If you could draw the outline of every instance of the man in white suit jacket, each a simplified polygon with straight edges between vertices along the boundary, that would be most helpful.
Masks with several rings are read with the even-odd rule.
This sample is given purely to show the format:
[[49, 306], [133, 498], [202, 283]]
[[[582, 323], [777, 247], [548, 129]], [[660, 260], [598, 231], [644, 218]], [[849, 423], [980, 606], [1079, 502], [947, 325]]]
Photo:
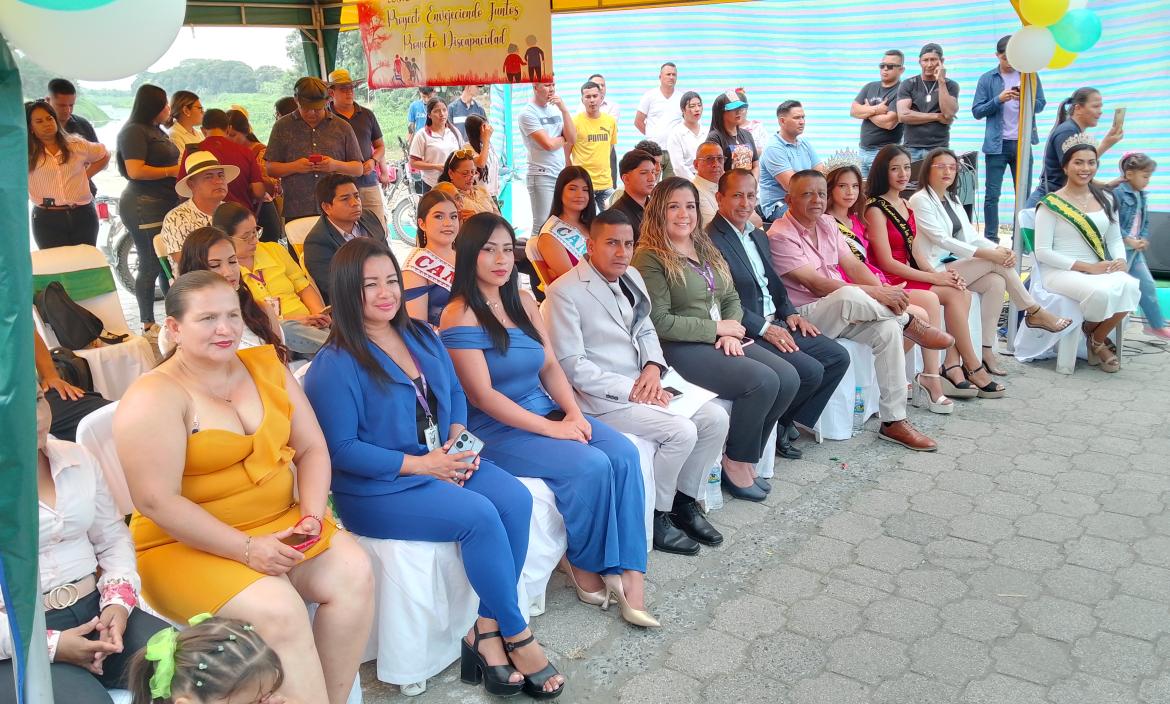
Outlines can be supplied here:
[[661, 377], [668, 369], [653, 325], [649, 319], [650, 301], [640, 274], [628, 265], [634, 250], [634, 233], [626, 215], [611, 209], [595, 217], [587, 243], [588, 256], [548, 287], [542, 308], [553, 350], [575, 392], [581, 409], [620, 431], [630, 433], [659, 445], [654, 460], [655, 501], [653, 548], [677, 554], [697, 555], [700, 543], [711, 546], [721, 544], [723, 537], [708, 521], [696, 503], [696, 494], [708, 471], [719, 461], [730, 421], [725, 410], [708, 401], [690, 419], [665, 411], [672, 395], [661, 387]]

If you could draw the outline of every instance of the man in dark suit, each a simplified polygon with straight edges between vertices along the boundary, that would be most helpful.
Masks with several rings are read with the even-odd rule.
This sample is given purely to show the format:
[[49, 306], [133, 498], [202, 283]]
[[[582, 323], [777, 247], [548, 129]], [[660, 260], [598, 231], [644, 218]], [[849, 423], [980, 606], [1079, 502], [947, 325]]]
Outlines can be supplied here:
[[330, 304], [330, 264], [334, 254], [344, 243], [357, 237], [372, 237], [386, 244], [387, 240], [386, 231], [375, 213], [370, 210], [363, 210], [359, 189], [354, 178], [343, 174], [328, 174], [319, 179], [315, 192], [319, 210], [322, 214], [305, 239], [303, 253], [306, 269], [319, 290], [326, 304]]
[[800, 316], [789, 299], [785, 286], [772, 267], [767, 234], [749, 222], [757, 202], [757, 184], [752, 172], [742, 169], [733, 169], [720, 177], [717, 194], [718, 212], [706, 226], [706, 232], [727, 262], [743, 309], [743, 323], [749, 337], [792, 364], [800, 375], [800, 388], [788, 409], [779, 421], [777, 452], [786, 458], [799, 459], [803, 453], [791, 444], [799, 435], [793, 423], [798, 422], [809, 428], [813, 427], [849, 366], [850, 360], [847, 351], [835, 341], [820, 334], [816, 327]]

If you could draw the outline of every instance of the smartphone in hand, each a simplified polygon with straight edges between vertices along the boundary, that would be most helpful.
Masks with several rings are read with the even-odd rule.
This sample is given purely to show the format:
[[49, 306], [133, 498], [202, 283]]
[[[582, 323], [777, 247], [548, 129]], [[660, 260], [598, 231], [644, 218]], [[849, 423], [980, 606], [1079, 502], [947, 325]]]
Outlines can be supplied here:
[[1120, 107], [1114, 110], [1112, 125], [1114, 129], [1122, 129], [1123, 127], [1127, 109], [1126, 107]]
[[466, 458], [460, 461], [468, 464], [472, 463], [484, 447], [484, 442], [464, 429], [455, 439], [447, 451], [448, 456], [469, 451], [475, 453], [472, 457]]

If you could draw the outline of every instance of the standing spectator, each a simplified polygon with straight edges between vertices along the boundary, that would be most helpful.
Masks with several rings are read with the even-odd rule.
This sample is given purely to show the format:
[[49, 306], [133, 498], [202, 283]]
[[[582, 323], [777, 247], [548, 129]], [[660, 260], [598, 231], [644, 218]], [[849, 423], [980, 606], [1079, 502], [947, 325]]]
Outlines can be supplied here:
[[279, 179], [268, 176], [265, 161], [266, 145], [260, 142], [252, 130], [247, 113], [243, 110], [233, 109], [227, 112], [229, 126], [226, 132], [229, 139], [249, 149], [256, 159], [261, 169], [261, 175], [265, 191], [258, 204], [256, 212], [256, 218], [263, 232], [261, 241], [277, 241], [283, 237], [283, 226], [278, 206], [278, 200], [283, 200]]
[[[1020, 106], [1020, 75], [1008, 62], [1005, 49], [1012, 35], [1006, 35], [997, 41], [996, 52], [998, 66], [982, 75], [977, 84], [972, 109], [975, 119], [986, 119], [984, 140], [982, 150], [985, 156], [985, 183], [983, 237], [998, 244], [999, 202], [1005, 168], [1010, 167], [1014, 185], [1018, 182], [1017, 163], [1018, 134]], [[1043, 89], [1037, 74], [1036, 91], [1033, 104], [1035, 113], [1041, 112], [1046, 105]], [[1034, 113], [1032, 119], [1032, 144], [1038, 144]], [[1023, 191], [1028, 191], [1029, 183]]]
[[274, 104], [274, 115], [277, 120], [295, 111], [297, 107], [296, 99], [291, 96], [286, 96], [277, 100]]
[[178, 202], [175, 186], [179, 170], [180, 151], [160, 126], [171, 115], [166, 93], [162, 88], [144, 83], [137, 91], [128, 121], [119, 133], [117, 141], [117, 163], [119, 174], [128, 181], [119, 203], [119, 214], [133, 239], [138, 257], [138, 270], [135, 283], [135, 294], [145, 333], [155, 327], [154, 312], [155, 281], [161, 276], [161, 266], [153, 250], [153, 238], [161, 229], [163, 218]]
[[26, 122], [28, 137], [28, 176], [29, 198], [35, 207], [32, 214], [32, 233], [38, 249], [79, 244], [96, 245], [99, 224], [88, 178], [104, 169], [109, 160], [109, 154], [101, 144], [87, 141], [80, 136], [65, 134], [49, 103], [37, 101], [26, 105]]
[[434, 93], [434, 88], [426, 86], [418, 87], [418, 98], [411, 102], [408, 109], [407, 122], [408, 133], [412, 138], [415, 132], [426, 126], [427, 114], [426, 106]]
[[[212, 153], [200, 150], [188, 153], [183, 165], [184, 176], [176, 183], [175, 189], [178, 195], [186, 200], [167, 213], [163, 220], [161, 234], [168, 253], [175, 261], [187, 236], [194, 230], [211, 225], [216, 210], [228, 196], [228, 184], [241, 174], [238, 167], [221, 163]], [[251, 212], [251, 206], [243, 206]]]
[[462, 143], [459, 133], [449, 124], [447, 107], [439, 97], [432, 97], [427, 104], [427, 118], [425, 126], [414, 134], [410, 144], [409, 155], [412, 166], [421, 172], [425, 191], [433, 187], [437, 183], [448, 155], [458, 149]]
[[63, 78], [54, 78], [48, 82], [48, 95], [46, 99], [52, 108], [61, 127], [68, 134], [76, 134], [91, 142], [98, 143], [99, 140], [91, 123], [85, 118], [74, 113], [74, 109], [77, 97], [77, 90], [73, 83]]
[[[237, 203], [256, 212], [256, 204], [265, 194], [263, 171], [253, 150], [228, 136], [230, 122], [227, 113], [217, 108], [205, 111], [202, 126], [204, 140], [188, 150], [184, 156], [188, 157], [196, 151], [209, 152], [222, 164], [231, 164], [238, 168], [240, 175], [229, 183], [226, 199]], [[186, 176], [185, 159], [180, 169], [180, 178]]]
[[187, 146], [202, 141], [203, 137], [199, 129], [204, 113], [204, 109], [198, 96], [190, 91], [181, 90], [176, 92], [171, 96], [170, 117], [165, 124], [170, 129], [170, 137], [177, 147], [182, 155]]
[[281, 178], [285, 197], [283, 217], [287, 221], [301, 217], [315, 216], [317, 212], [314, 196], [316, 184], [322, 174], [341, 173], [355, 177], [363, 175], [362, 152], [353, 130], [348, 123], [327, 110], [327, 85], [316, 77], [303, 77], [296, 82], [293, 93], [298, 106], [295, 111], [277, 120], [272, 129], [266, 154], [269, 176]]
[[382, 133], [378, 120], [372, 111], [355, 102], [355, 84], [347, 70], [337, 69], [329, 74], [330, 111], [345, 120], [354, 131], [362, 156], [362, 173], [356, 180], [364, 209], [372, 211], [385, 227], [385, 208], [379, 181], [385, 154], [385, 147]]
[[645, 206], [657, 182], [659, 171], [653, 156], [643, 150], [635, 149], [625, 154], [619, 164], [624, 190], [623, 194], [611, 205], [610, 209], [621, 211], [630, 222], [633, 229], [636, 244], [641, 232]]
[[681, 111], [674, 97], [677, 80], [677, 68], [673, 62], [667, 62], [660, 67], [659, 86], [648, 91], [641, 98], [636, 114], [634, 123], [637, 130], [651, 140], [661, 145], [665, 143], [665, 139], [673, 125], [681, 120]]
[[[600, 90], [601, 102], [599, 108], [602, 113], [609, 115], [614, 118], [616, 124], [620, 121], [620, 107], [616, 102], [608, 100], [607, 93], [607, 85], [605, 77], [602, 74], [596, 73], [589, 76], [588, 80], [593, 82], [598, 85]], [[610, 162], [611, 182], [616, 183], [617, 179], [617, 166], [616, 143], [610, 152]], [[581, 106], [583, 112], [585, 110], [584, 101]]]
[[493, 198], [498, 198], [501, 189], [500, 180], [500, 167], [499, 158], [491, 144], [491, 139], [494, 129], [485, 118], [477, 115], [468, 116], [465, 125], [468, 137], [467, 144], [475, 151], [480, 183]]
[[477, 100], [481, 92], [481, 85], [464, 85], [459, 96], [448, 104], [448, 118], [453, 127], [458, 131], [464, 142], [467, 138], [466, 123], [469, 116], [476, 115], [486, 119], [486, 112]]
[[713, 141], [707, 141], [698, 146], [693, 164], [696, 174], [692, 182], [698, 192], [699, 198], [698, 204], [701, 221], [704, 226], [709, 223], [718, 211], [718, 203], [716, 195], [718, 191], [718, 182], [724, 173], [724, 158], [721, 146]]
[[691, 181], [695, 176], [693, 164], [698, 146], [705, 138], [699, 123], [703, 110], [703, 102], [698, 93], [689, 90], [681, 98], [682, 121], [676, 124], [670, 131], [666, 138], [665, 148], [675, 175]]
[[912, 161], [919, 161], [932, 149], [939, 147], [949, 148], [950, 129], [958, 110], [959, 83], [946, 78], [942, 46], [935, 43], [927, 43], [920, 50], [919, 63], [923, 73], [900, 83], [897, 95], [897, 112], [899, 121], [904, 124], [904, 144], [910, 153]]
[[787, 208], [785, 200], [791, 178], [796, 172], [814, 168], [823, 172], [824, 166], [809, 141], [799, 139], [805, 128], [806, 122], [804, 109], [799, 101], [789, 99], [779, 104], [776, 111], [780, 129], [771, 138], [761, 158], [760, 205], [765, 221], [772, 221], [782, 216]]
[[[1029, 198], [1025, 207], [1034, 208], [1046, 194], [1063, 188], [1067, 179], [1062, 163], [1065, 151], [1064, 144], [1072, 137], [1097, 125], [1103, 112], [1103, 100], [1099, 91], [1091, 87], [1081, 87], [1060, 104], [1055, 125], [1050, 133], [1045, 145], [1042, 171], [1038, 185]], [[1123, 124], [1116, 119], [1097, 147], [1100, 156], [1124, 137]]]
[[573, 119], [577, 138], [571, 153], [572, 163], [585, 168], [593, 182], [596, 212], [604, 210], [614, 191], [610, 161], [610, 157], [617, 142], [617, 127], [616, 118], [601, 111], [602, 97], [601, 87], [593, 81], [588, 81], [581, 86], [581, 98], [584, 110]]
[[899, 121], [896, 101], [904, 68], [905, 56], [901, 50], [892, 49], [885, 52], [879, 65], [879, 80], [870, 82], [863, 86], [851, 105], [850, 112], [851, 117], [861, 120], [859, 149], [862, 178], [866, 178], [874, 158], [879, 150], [888, 144], [899, 144], [902, 140], [904, 128]]
[[758, 176], [759, 162], [759, 154], [756, 140], [746, 127], [747, 103], [746, 95], [741, 89], [727, 91], [716, 98], [712, 105], [711, 128], [706, 139], [717, 144], [722, 148], [725, 159], [723, 168], [725, 172], [735, 167], [750, 170]]
[[566, 161], [566, 156], [573, 148], [576, 138], [576, 131], [571, 117], [562, 99], [556, 94], [554, 82], [533, 83], [533, 99], [521, 110], [518, 122], [528, 154], [528, 171], [526, 183], [530, 196], [532, 223], [543, 223], [550, 213], [556, 180]]

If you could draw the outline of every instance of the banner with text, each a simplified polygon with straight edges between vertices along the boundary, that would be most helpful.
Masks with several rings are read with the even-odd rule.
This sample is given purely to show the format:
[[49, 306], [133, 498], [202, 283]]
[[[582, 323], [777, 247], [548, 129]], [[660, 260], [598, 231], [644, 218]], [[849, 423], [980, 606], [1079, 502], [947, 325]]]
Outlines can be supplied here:
[[526, 0], [360, 0], [357, 6], [362, 40], [369, 68], [368, 83], [371, 88], [389, 88], [504, 83], [529, 83], [552, 79], [551, 16], [549, 3]]

